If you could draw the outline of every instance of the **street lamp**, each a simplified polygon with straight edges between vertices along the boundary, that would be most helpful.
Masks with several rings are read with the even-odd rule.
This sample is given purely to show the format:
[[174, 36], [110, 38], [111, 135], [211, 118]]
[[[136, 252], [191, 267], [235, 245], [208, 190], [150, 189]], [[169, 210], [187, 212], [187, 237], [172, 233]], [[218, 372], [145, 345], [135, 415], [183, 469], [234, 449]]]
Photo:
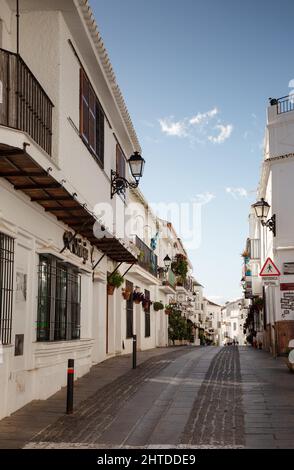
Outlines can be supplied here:
[[164, 267], [158, 267], [158, 272], [161, 273], [159, 272], [164, 273], [162, 272], [167, 273], [169, 271], [172, 261], [170, 257], [168, 256], [170, 255], [166, 255], [164, 259], [163, 260], [164, 266], [166, 267], [162, 268]]
[[269, 220], [265, 221], [268, 215], [271, 206], [263, 199], [265, 198], [261, 198], [261, 200], [252, 205], [255, 211], [256, 217], [260, 220], [262, 225], [268, 228], [269, 228], [269, 230], [273, 232], [273, 235], [275, 238], [276, 234], [276, 215], [274, 214]]
[[163, 261], [164, 263], [165, 268], [166, 272], [170, 269], [171, 263], [172, 261], [170, 257], [168, 256], [170, 255], [166, 255], [166, 256]]
[[138, 187], [140, 179], [143, 176], [145, 161], [139, 153], [139, 152], [135, 151], [133, 155], [129, 158], [128, 162], [131, 174], [135, 181], [130, 183], [125, 177], [121, 176], [115, 171], [111, 169], [111, 199], [116, 194], [123, 194], [126, 188], [130, 187], [134, 189]]

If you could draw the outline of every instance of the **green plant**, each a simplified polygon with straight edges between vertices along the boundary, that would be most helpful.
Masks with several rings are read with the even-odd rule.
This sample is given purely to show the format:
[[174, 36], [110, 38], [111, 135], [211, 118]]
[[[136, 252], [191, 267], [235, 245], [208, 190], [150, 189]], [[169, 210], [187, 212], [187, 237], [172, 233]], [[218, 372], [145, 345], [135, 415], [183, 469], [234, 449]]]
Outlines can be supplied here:
[[162, 302], [161, 301], [157, 301], [153, 303], [153, 307], [155, 311], [159, 311], [164, 309], [164, 306]]
[[124, 277], [117, 271], [108, 276], [107, 281], [108, 285], [112, 286], [116, 288], [119, 288], [124, 282]]
[[142, 261], [144, 260], [145, 256], [145, 255], [144, 251], [140, 250], [138, 257], [139, 260]]
[[263, 298], [259, 297], [255, 297], [257, 298], [254, 298], [253, 302], [253, 306], [258, 310], [262, 310], [264, 305], [264, 301]]
[[188, 327], [186, 319], [182, 317], [181, 312], [182, 311], [176, 308], [172, 308], [169, 317], [169, 323], [168, 332], [169, 338], [173, 343], [174, 344], [176, 340], [183, 340], [190, 339], [190, 332], [188, 331]]
[[174, 273], [178, 278], [177, 282], [181, 283], [185, 281], [187, 276], [188, 270], [188, 263], [187, 258], [185, 255], [181, 254], [177, 254], [174, 260], [171, 265], [171, 268]]

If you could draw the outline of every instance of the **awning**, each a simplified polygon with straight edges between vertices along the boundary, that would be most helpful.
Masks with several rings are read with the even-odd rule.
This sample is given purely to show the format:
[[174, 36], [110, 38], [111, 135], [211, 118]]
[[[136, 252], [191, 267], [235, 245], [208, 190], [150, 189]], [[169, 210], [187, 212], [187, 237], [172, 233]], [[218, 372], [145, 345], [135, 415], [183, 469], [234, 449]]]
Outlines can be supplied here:
[[67, 191], [61, 183], [57, 181], [51, 176], [49, 171], [44, 170], [24, 149], [15, 148], [4, 144], [0, 144], [0, 177], [3, 177], [13, 185], [15, 190], [21, 191], [29, 197], [31, 201], [36, 202], [43, 207], [45, 211], [55, 215], [57, 219], [70, 227], [75, 232], [88, 239], [91, 244], [115, 261], [133, 264], [137, 263], [137, 258], [125, 247], [121, 241], [113, 237], [96, 238], [93, 233], [93, 227], [95, 223], [99, 222], [93, 214], [82, 204], [77, 200], [75, 195]]

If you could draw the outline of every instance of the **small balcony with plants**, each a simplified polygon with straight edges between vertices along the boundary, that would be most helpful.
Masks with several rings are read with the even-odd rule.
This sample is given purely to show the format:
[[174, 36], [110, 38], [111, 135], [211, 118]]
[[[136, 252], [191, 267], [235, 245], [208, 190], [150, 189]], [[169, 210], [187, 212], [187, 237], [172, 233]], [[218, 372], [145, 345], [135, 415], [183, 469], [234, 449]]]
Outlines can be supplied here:
[[157, 256], [151, 248], [149, 248], [147, 244], [136, 235], [134, 242], [138, 254], [137, 257], [137, 263], [132, 269], [132, 275], [138, 279], [138, 280], [143, 281], [149, 285], [159, 285], [160, 283], [157, 277], [158, 267], [158, 263]]

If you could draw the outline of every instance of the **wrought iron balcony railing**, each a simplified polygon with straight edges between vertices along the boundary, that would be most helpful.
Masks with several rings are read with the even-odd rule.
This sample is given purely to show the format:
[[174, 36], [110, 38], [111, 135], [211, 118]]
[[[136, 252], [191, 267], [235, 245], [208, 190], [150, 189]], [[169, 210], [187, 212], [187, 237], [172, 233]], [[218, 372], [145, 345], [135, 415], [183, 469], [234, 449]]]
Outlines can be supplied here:
[[176, 277], [172, 270], [170, 268], [167, 273], [164, 271], [164, 267], [161, 271], [159, 267], [158, 278], [162, 281], [162, 285], [166, 285], [171, 287], [175, 289], [176, 283]]
[[136, 237], [136, 245], [137, 247], [140, 251], [138, 258], [138, 264], [147, 271], [156, 277], [157, 277], [157, 268], [158, 264], [157, 261], [157, 257], [153, 251], [137, 236]]
[[37, 144], [39, 144], [50, 156], [52, 152], [52, 111], [54, 106], [38, 81], [20, 56], [0, 48], [0, 125], [17, 129], [28, 133]]
[[294, 111], [294, 95], [289, 95], [280, 98], [276, 100], [274, 100], [274, 102], [277, 101], [277, 113], [280, 114], [286, 113], [292, 111]]

